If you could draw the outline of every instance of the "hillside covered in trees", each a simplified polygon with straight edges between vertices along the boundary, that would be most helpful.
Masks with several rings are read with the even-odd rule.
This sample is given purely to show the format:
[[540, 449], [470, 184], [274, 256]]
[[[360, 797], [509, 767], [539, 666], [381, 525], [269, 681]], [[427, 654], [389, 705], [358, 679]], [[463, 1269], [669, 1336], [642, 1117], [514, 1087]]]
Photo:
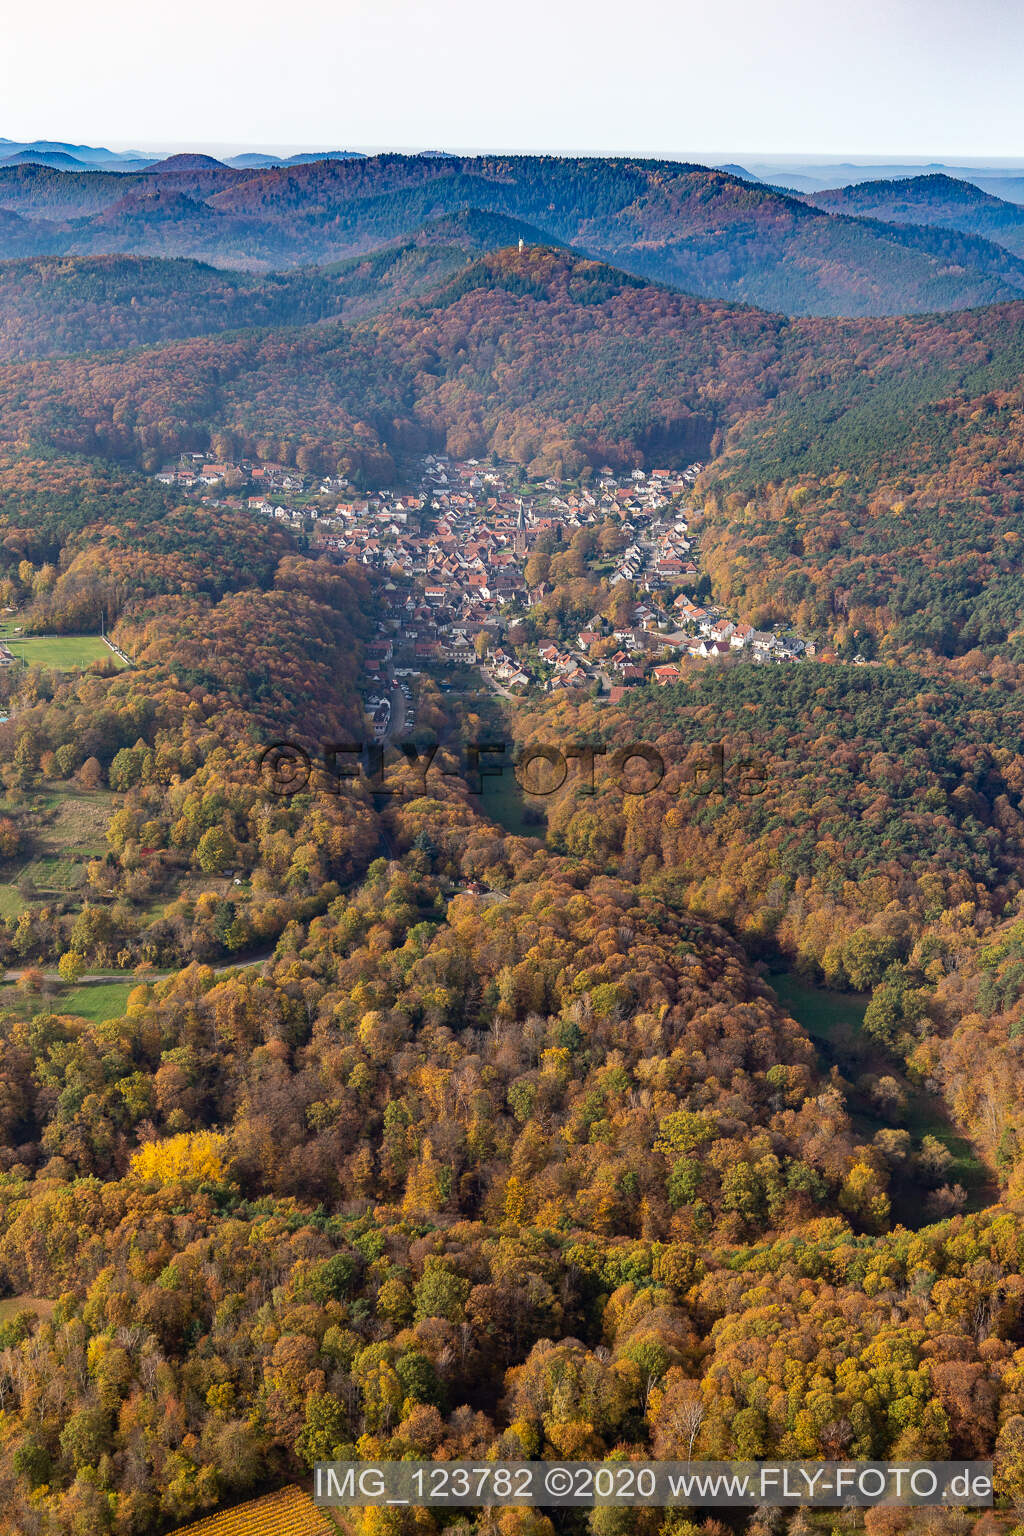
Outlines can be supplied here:
[[888, 223], [932, 226], [953, 229], [1003, 245], [1016, 256], [1024, 255], [1024, 211], [1015, 203], [1009, 202], [968, 182], [943, 174], [931, 174], [895, 180], [870, 181], [809, 195], [806, 200], [810, 205], [836, 213], [881, 220]]
[[0, 256], [127, 254], [198, 259], [222, 267], [267, 271], [342, 260], [390, 244], [405, 245], [424, 224], [469, 211], [528, 223], [541, 241], [568, 243], [633, 273], [708, 297], [746, 302], [794, 314], [889, 314], [954, 309], [1013, 297], [1024, 289], [1024, 267], [984, 228], [955, 243], [927, 217], [898, 229], [881, 213], [862, 219], [855, 208], [834, 213], [777, 190], [702, 166], [657, 160], [382, 155], [238, 169], [201, 157], [182, 156], [138, 173], [25, 164], [0, 165]]

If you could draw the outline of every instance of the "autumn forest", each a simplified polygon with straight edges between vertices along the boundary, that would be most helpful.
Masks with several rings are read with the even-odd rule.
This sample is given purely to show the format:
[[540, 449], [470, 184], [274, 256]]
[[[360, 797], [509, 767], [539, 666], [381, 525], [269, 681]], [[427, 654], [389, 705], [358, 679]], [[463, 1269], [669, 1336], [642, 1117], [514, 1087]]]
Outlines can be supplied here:
[[[154, 176], [0, 167], [0, 547], [0, 1501], [10, 1536], [157, 1536], [312, 1478], [318, 1459], [992, 1459], [995, 1510], [801, 1511], [793, 1535], [1013, 1532], [1024, 1518], [1024, 303], [1016, 221], [934, 187], [897, 204], [877, 189], [824, 206], [704, 168], [656, 162], [386, 156], [249, 172], [188, 163]], [[523, 599], [500, 604], [457, 666], [415, 657], [415, 742], [436, 750], [429, 773], [389, 734], [377, 783], [365, 772], [279, 794], [260, 767], [267, 744], [368, 741], [383, 622], [408, 582], [382, 530], [372, 560], [351, 560], [317, 537], [315, 511], [366, 508], [387, 487], [425, 539], [430, 508], [417, 479], [426, 458], [595, 505], [585, 527], [551, 516], [529, 548]], [[630, 533], [600, 485], [694, 466], [684, 499], [703, 602], [809, 647], [800, 663], [694, 659], [664, 686], [504, 689], [485, 682], [487, 655], [601, 626], [608, 639], [639, 628], [651, 591], [612, 572]], [[347, 1527], [358, 1536], [621, 1536], [772, 1536], [772, 1511], [366, 1511]], [[465, 772], [466, 744], [497, 740], [611, 757], [639, 741], [659, 749], [666, 773], [647, 793], [601, 769], [531, 798], [510, 771], [480, 793]], [[710, 746], [764, 766], [757, 794], [707, 780]], [[294, 473], [301, 516], [272, 515]]]

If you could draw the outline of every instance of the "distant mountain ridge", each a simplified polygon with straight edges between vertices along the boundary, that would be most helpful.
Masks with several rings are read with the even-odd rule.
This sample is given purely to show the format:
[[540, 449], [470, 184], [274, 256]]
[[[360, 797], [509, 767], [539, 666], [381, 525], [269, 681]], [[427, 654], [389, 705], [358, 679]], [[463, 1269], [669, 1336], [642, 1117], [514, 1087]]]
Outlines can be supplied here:
[[790, 314], [878, 315], [951, 310], [1016, 298], [1024, 289], [1024, 273], [1007, 255], [1007, 239], [936, 218], [864, 218], [853, 206], [831, 209], [724, 170], [670, 161], [521, 156], [388, 155], [314, 159], [295, 156], [293, 163], [240, 167], [190, 152], [132, 172], [89, 169], [71, 172], [35, 164], [0, 165], [0, 207], [28, 222], [0, 233], [0, 259], [32, 254], [31, 234], [39, 220], [37, 252], [95, 255], [115, 253], [194, 258], [224, 267], [266, 271], [343, 261], [409, 241], [433, 221], [469, 212], [514, 220], [531, 229], [530, 242], [569, 246], [631, 273], [707, 298], [732, 300]]
[[956, 229], [1001, 244], [1018, 256], [1024, 257], [1024, 208], [978, 188], [975, 184], [943, 174], [867, 182], [809, 195], [806, 200], [811, 205], [832, 212], [872, 218], [892, 223], [910, 223]]
[[761, 178], [746, 170], [743, 166], [733, 163], [726, 163], [712, 168], [727, 174], [735, 176], [742, 180], [758, 183], [762, 181]]
[[192, 152], [182, 152], [166, 156], [131, 151], [119, 152], [103, 148], [52, 141], [21, 142], [0, 137], [0, 165], [42, 165], [50, 168], [77, 171], [93, 169], [130, 173], [176, 168], [188, 160], [197, 160], [235, 170], [261, 169], [274, 166], [311, 163], [321, 159], [339, 160], [364, 158], [359, 152], [339, 149], [301, 152], [286, 157], [256, 150], [221, 159]]
[[9, 161], [14, 158], [23, 163], [61, 163], [66, 160], [72, 169], [80, 166], [107, 169], [140, 169], [156, 160], [158, 156], [144, 155], [136, 151], [113, 151], [106, 148], [46, 140], [24, 141], [12, 140], [0, 137], [0, 160]]
[[179, 153], [154, 163], [149, 168], [150, 174], [166, 174], [170, 172], [212, 169], [228, 169], [225, 162], [205, 154], [195, 153]]
[[225, 163], [233, 168], [240, 169], [261, 169], [277, 165], [294, 165], [312, 163], [321, 160], [353, 160], [366, 158], [363, 154], [352, 150], [337, 150], [303, 152], [285, 157], [259, 152], [249, 152], [226, 158]]
[[902, 180], [938, 174], [970, 183], [1012, 201], [1024, 202], [1024, 164], [955, 165], [937, 161], [915, 164], [898, 161], [870, 164], [848, 160], [827, 162], [793, 160], [763, 161], [755, 154], [747, 162], [751, 173], [767, 184], [804, 193], [811, 193], [884, 180]]
[[0, 158], [0, 166], [13, 166], [25, 164], [43, 165], [53, 169], [79, 171], [86, 170], [85, 164], [66, 153], [58, 151], [46, 151], [24, 150], [12, 155]]

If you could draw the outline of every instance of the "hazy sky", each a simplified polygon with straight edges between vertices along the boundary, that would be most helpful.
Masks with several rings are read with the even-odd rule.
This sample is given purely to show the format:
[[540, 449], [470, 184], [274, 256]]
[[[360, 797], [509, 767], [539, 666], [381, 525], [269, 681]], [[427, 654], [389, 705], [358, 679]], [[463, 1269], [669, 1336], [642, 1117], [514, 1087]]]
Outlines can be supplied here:
[[40, 9], [6, 0], [0, 38], [0, 135], [16, 139], [43, 137], [141, 147], [184, 143], [220, 146], [575, 150], [683, 155], [803, 152], [951, 157], [1024, 156], [1024, 6], [1013, 0], [880, 0], [614, 0], [523, 0], [499, 6], [488, 0], [304, 0], [272, 8], [249, 0], [172, 0], [157, 9], [134, 0], [55, 0]]

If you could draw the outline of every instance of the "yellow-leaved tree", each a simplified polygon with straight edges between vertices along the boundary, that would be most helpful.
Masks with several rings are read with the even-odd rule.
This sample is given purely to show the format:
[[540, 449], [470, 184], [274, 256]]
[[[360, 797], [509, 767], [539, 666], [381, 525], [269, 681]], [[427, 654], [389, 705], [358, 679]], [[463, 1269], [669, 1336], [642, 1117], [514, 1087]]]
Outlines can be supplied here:
[[225, 1176], [227, 1137], [223, 1134], [206, 1130], [192, 1133], [184, 1133], [165, 1139], [144, 1144], [131, 1158], [130, 1173], [139, 1179], [167, 1184], [185, 1181], [208, 1182], [220, 1181]]

